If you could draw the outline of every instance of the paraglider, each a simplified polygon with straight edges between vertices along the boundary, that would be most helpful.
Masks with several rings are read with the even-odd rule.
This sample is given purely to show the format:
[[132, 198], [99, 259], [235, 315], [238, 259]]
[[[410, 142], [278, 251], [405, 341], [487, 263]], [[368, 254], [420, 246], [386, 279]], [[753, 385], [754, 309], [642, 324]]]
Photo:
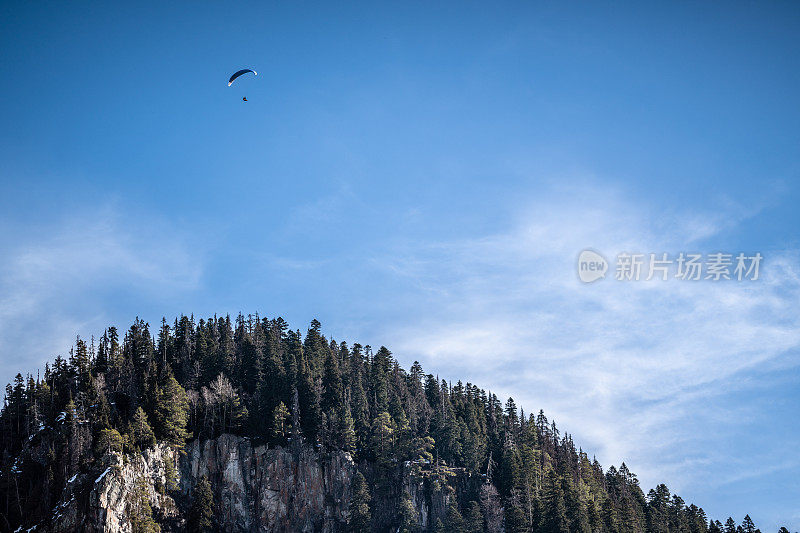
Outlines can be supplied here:
[[258, 73], [251, 69], [243, 69], [234, 73], [230, 78], [228, 82], [228, 86], [230, 87], [237, 78], [247, 73], [253, 73], [256, 77]]
[[[243, 69], [234, 73], [229, 79], [228, 83], [228, 87], [230, 87], [236, 79], [243, 75], [249, 73], [253, 73], [255, 77], [258, 73], [251, 69]], [[242, 100], [247, 103], [247, 98], [243, 96]]]

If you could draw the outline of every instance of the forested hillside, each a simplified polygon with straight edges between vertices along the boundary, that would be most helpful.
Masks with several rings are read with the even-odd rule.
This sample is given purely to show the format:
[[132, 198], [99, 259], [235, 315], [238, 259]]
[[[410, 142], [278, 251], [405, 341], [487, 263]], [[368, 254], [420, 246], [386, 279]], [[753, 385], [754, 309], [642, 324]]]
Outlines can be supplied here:
[[[456, 532], [494, 531], [521, 532], [757, 532], [748, 516], [741, 523], [713, 521], [698, 507], [672, 494], [664, 484], [645, 492], [625, 464], [605, 469], [542, 413], [526, 413], [510, 398], [504, 401], [471, 383], [441, 380], [414, 363], [408, 371], [400, 367], [389, 350], [325, 339], [315, 319], [304, 336], [282, 320], [247, 316], [200, 319], [182, 316], [169, 325], [165, 320], [155, 332], [138, 318], [123, 335], [111, 326], [97, 339], [77, 339], [66, 360], [59, 356], [38, 375], [18, 376], [7, 388], [2, 413], [2, 462], [0, 470], [0, 531], [11, 531], [51, 515], [66, 486], [80, 473], [100, 472], [103, 456], [115, 453], [135, 455], [162, 442], [179, 452], [193, 439], [204, 441], [227, 433], [247, 437], [254, 443], [273, 447], [312, 446], [320, 458], [338, 451], [350, 452], [359, 471], [353, 476], [348, 518], [342, 529], [420, 531], [421, 522], [402, 487], [392, 486], [397, 470], [405, 467], [416, 478], [449, 493], [447, 508], [431, 518], [428, 530]], [[210, 531], [220, 527], [210, 509], [214, 500], [211, 487], [204, 479], [192, 492], [189, 531]], [[134, 531], [156, 531], [160, 526], [147, 505], [135, 509]], [[385, 494], [400, 492], [400, 499], [389, 513], [375, 511]], [[476, 481], [456, 487], [458, 478]], [[744, 516], [743, 510], [731, 508], [731, 515]]]

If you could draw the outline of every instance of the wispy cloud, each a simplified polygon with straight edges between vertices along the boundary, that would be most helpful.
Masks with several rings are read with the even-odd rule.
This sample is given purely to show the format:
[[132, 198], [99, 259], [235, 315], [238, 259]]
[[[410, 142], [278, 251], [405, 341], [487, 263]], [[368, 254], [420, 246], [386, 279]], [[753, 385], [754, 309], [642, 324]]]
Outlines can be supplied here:
[[654, 216], [651, 207], [614, 192], [584, 184], [579, 190], [557, 189], [532, 202], [509, 231], [474, 239], [426, 243], [405, 247], [375, 261], [393, 275], [407, 278], [409, 289], [406, 304], [415, 308], [412, 318], [383, 334], [399, 356], [418, 358], [445, 375], [467, 379], [514, 399], [529, 411], [543, 407], [567, 430], [575, 433], [605, 464], [628, 461], [641, 476], [645, 486], [666, 479], [674, 489], [684, 487], [708, 473], [709, 465], [729, 458], [704, 452], [695, 440], [712, 426], [722, 431], [757, 413], [720, 409], [719, 396], [747, 386], [746, 372], [799, 364], [794, 355], [800, 346], [798, 258], [794, 253], [767, 251], [760, 282], [619, 282], [611, 278], [588, 286], [579, 282], [575, 273], [577, 254], [588, 246], [601, 251], [613, 262], [616, 252], [675, 252], [687, 250], [714, 252], [714, 237], [757, 214], [729, 203], [725, 212], [676, 212]]
[[7, 381], [17, 371], [31, 371], [57, 354], [64, 354], [74, 340], [76, 333], [97, 333], [109, 324], [111, 314], [120, 301], [136, 301], [143, 298], [160, 300], [171, 295], [191, 291], [198, 286], [202, 275], [201, 261], [196, 248], [192, 248], [177, 229], [166, 223], [130, 223], [110, 206], [94, 209], [34, 228], [6, 227], [6, 237], [1, 244], [4, 258], [0, 271], [0, 376]]

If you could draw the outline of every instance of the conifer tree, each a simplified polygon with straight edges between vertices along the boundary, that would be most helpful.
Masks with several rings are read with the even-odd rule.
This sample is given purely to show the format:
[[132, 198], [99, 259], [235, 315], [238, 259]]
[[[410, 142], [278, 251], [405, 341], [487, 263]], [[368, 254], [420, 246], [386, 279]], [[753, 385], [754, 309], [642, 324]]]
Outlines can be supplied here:
[[100, 339], [96, 358], [93, 367], [93, 371], [96, 373], [104, 373], [108, 372], [109, 368], [108, 345], [108, 339], [107, 332], [104, 332]]
[[192, 494], [192, 500], [187, 527], [188, 533], [210, 533], [214, 531], [213, 524], [214, 505], [212, 488], [207, 478], [203, 475], [197, 483]]
[[703, 509], [691, 504], [689, 507], [687, 516], [691, 533], [707, 533], [707, 517]]
[[668, 521], [669, 511], [669, 504], [671, 496], [668, 489], [665, 484], [660, 484], [655, 489], [651, 489], [648, 494], [647, 521], [648, 529], [654, 533], [667, 533], [669, 525]]
[[177, 470], [174, 459], [168, 456], [164, 456], [164, 468], [165, 486], [168, 491], [174, 491], [178, 489], [178, 475]]
[[123, 439], [119, 432], [115, 429], [105, 429], [100, 432], [97, 440], [96, 451], [100, 456], [108, 453], [121, 453], [123, 450]]
[[356, 445], [356, 437], [353, 420], [350, 407], [347, 404], [344, 409], [343, 416], [338, 419], [338, 429], [337, 431], [338, 445], [341, 450], [348, 452], [353, 452]]
[[77, 408], [71, 396], [65, 408], [65, 416], [64, 420], [67, 431], [68, 462], [65, 466], [65, 472], [69, 474], [77, 473], [81, 465], [81, 455], [83, 442], [82, 442]]
[[336, 356], [329, 350], [325, 360], [324, 368], [322, 404], [323, 411], [327, 411], [331, 410], [338, 411], [342, 410], [343, 396], [343, 391], [342, 378], [338, 360]]
[[131, 523], [133, 533], [159, 533], [161, 530], [160, 526], [154, 521], [152, 514], [152, 510], [149, 499], [147, 483], [143, 477], [139, 477], [136, 481], [135, 487], [127, 506], [127, 515]]
[[[581, 500], [577, 489], [567, 476], [562, 475], [560, 480], [564, 499], [568, 528], [571, 533], [589, 532], [589, 523], [585, 508]], [[637, 527], [633, 529], [642, 529]]]
[[322, 426], [321, 393], [321, 380], [318, 381], [313, 374], [308, 362], [304, 356], [302, 356], [299, 364], [297, 389], [301, 416], [301, 426], [305, 437], [315, 444]]
[[256, 339], [250, 334], [246, 332], [239, 333], [239, 328], [236, 335], [242, 337], [239, 341], [241, 354], [240, 357], [240, 379], [243, 391], [248, 394], [252, 394], [256, 391], [258, 384], [262, 382], [264, 378], [263, 373], [263, 354], [260, 346], [256, 345]]
[[110, 371], [119, 370], [121, 363], [120, 359], [122, 354], [119, 342], [119, 335], [116, 327], [110, 326], [106, 331], [104, 336], [107, 341], [107, 347], [106, 351], [109, 368]]
[[73, 367], [78, 383], [79, 390], [83, 391], [88, 383], [90, 368], [90, 359], [88, 349], [86, 342], [77, 336], [75, 348], [71, 363]]
[[[24, 377], [18, 372], [14, 379], [14, 386], [8, 385], [6, 389], [6, 400], [8, 403], [3, 412], [9, 417], [9, 425], [12, 431], [11, 438], [20, 439], [24, 436], [25, 420], [25, 414], [27, 407]], [[70, 397], [71, 404], [66, 410], [67, 414], [75, 412], [75, 406]]]
[[570, 533], [566, 507], [561, 480], [558, 477], [554, 470], [550, 470], [547, 474], [544, 497], [544, 502], [545, 510], [542, 522], [541, 533]]
[[379, 414], [373, 422], [372, 427], [371, 451], [375, 462], [381, 467], [388, 468], [391, 464], [393, 452], [394, 436], [395, 430], [394, 423], [389, 413], [384, 411]]
[[[610, 532], [616, 532], [620, 530], [618, 514], [614, 505], [610, 498], [605, 498], [602, 510], [602, 519], [605, 529]], [[545, 509], [547, 509], [547, 502], [545, 502]]]
[[484, 522], [480, 507], [477, 501], [470, 501], [468, 508], [468, 512], [466, 518], [466, 529], [467, 533], [481, 533], [484, 529]]
[[371, 514], [370, 507], [371, 497], [367, 483], [365, 478], [361, 472], [357, 471], [353, 478], [351, 490], [349, 528], [352, 533], [367, 533], [371, 531]]
[[389, 410], [389, 370], [391, 362], [391, 352], [386, 348], [382, 346], [374, 356], [371, 369], [372, 395], [372, 407], [375, 413], [380, 413]]
[[674, 494], [670, 503], [668, 516], [669, 516], [668, 520], [671, 530], [678, 531], [688, 531], [689, 525], [686, 512], [686, 508], [684, 500], [676, 494]]
[[466, 523], [459, 509], [457, 499], [453, 493], [450, 497], [450, 501], [448, 506], [445, 525], [448, 532], [455, 533], [466, 533]]
[[410, 495], [407, 491], [403, 491], [403, 493], [400, 504], [400, 511], [399, 509], [400, 518], [399, 533], [415, 533], [418, 529], [418, 515], [416, 509], [415, 509]]
[[186, 392], [173, 376], [171, 369], [167, 366], [162, 382], [157, 390], [156, 399], [155, 419], [156, 427], [159, 437], [177, 449], [183, 449], [185, 442], [191, 436], [186, 428], [187, 424], [189, 407]]
[[529, 528], [527, 523], [525, 514], [516, 499], [510, 499], [505, 510], [505, 531], [509, 533], [520, 533], [527, 532]]
[[273, 412], [272, 421], [272, 436], [280, 443], [284, 443], [286, 439], [290, 434], [290, 426], [289, 419], [291, 414], [286, 406], [283, 402], [280, 402]]
[[349, 386], [351, 410], [356, 434], [357, 448], [365, 450], [370, 434], [371, 421], [369, 417], [369, 409], [366, 391], [364, 385], [364, 358], [359, 344], [354, 344], [351, 354], [350, 362]]
[[155, 446], [156, 442], [155, 436], [148, 421], [147, 415], [142, 407], [138, 407], [128, 427], [127, 434], [128, 440], [131, 446], [137, 450], [142, 450]]

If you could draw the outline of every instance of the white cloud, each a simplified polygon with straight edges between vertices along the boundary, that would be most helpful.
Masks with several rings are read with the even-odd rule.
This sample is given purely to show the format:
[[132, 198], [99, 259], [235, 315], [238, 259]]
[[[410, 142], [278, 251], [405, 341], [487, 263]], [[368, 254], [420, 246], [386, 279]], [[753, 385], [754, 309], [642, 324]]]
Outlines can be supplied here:
[[165, 223], [132, 224], [109, 207], [92, 210], [35, 228], [6, 228], [4, 240], [0, 244], [4, 258], [0, 271], [0, 376], [7, 381], [17, 372], [34, 372], [56, 354], [65, 354], [74, 341], [76, 333], [97, 334], [111, 322], [110, 317], [120, 301], [136, 301], [143, 297], [156, 300], [195, 289], [199, 284], [202, 272], [197, 250], [190, 247], [177, 229]]
[[[612, 278], [615, 255], [624, 251], [648, 253], [690, 251], [715, 252], [713, 238], [756, 214], [729, 203], [727, 211], [655, 213], [648, 206], [584, 184], [580, 189], [557, 190], [531, 203], [514, 228], [493, 236], [405, 248], [375, 261], [408, 280], [410, 288], [404, 304], [415, 309], [401, 326], [387, 329], [381, 338], [402, 358], [416, 358], [445, 376], [466, 379], [506, 397], [510, 395], [526, 410], [544, 409], [606, 464], [625, 461], [640, 474], [644, 487], [666, 480], [677, 490], [707, 473], [708, 464], [726, 459], [690, 444], [713, 423], [716, 429], [734, 426], [746, 412], [719, 412], [716, 397], [747, 385], [742, 376], [750, 370], [797, 364], [786, 357], [800, 346], [800, 320], [795, 309], [800, 297], [797, 256], [784, 252], [767, 252], [760, 282], [618, 282]], [[607, 279], [588, 286], [578, 281], [575, 271], [578, 252], [588, 247], [602, 251], [612, 263]]]

